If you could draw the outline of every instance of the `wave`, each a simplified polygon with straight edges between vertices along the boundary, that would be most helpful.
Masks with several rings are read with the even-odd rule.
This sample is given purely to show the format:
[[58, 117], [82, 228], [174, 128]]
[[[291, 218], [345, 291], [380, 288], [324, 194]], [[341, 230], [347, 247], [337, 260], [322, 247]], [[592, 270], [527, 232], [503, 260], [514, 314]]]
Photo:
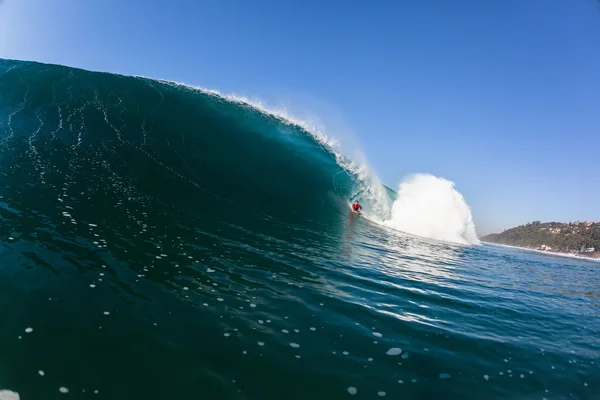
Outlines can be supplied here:
[[[402, 184], [397, 194], [384, 186], [365, 161], [358, 162], [345, 156], [339, 145], [323, 127], [297, 118], [284, 109], [274, 109], [249, 99], [168, 81], [88, 71], [60, 66], [18, 61], [0, 60], [0, 163], [16, 172], [9, 185], [16, 179], [59, 193], [73, 187], [85, 194], [91, 206], [103, 206], [112, 202], [137, 202], [146, 206], [153, 202], [160, 202], [180, 211], [209, 220], [236, 220], [254, 217], [296, 222], [307, 221], [329, 224], [347, 216], [349, 202], [358, 199], [363, 204], [367, 218], [377, 223], [418, 235], [462, 243], [477, 243], [468, 207], [428, 209], [437, 205], [423, 197], [440, 194], [420, 185]], [[440, 234], [440, 222], [444, 225], [450, 234]], [[464, 230], [460, 232], [458, 219], [462, 221]]]

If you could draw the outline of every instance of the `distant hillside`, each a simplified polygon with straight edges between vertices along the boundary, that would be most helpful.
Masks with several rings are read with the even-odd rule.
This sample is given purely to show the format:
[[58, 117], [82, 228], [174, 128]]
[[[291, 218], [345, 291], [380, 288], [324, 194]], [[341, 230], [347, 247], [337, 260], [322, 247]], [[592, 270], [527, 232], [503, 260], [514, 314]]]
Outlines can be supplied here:
[[600, 258], [600, 222], [586, 222], [564, 223], [552, 222], [542, 223], [538, 220], [528, 224], [509, 229], [499, 234], [491, 234], [480, 239], [485, 242], [514, 246], [547, 251], [565, 253], [596, 258]]

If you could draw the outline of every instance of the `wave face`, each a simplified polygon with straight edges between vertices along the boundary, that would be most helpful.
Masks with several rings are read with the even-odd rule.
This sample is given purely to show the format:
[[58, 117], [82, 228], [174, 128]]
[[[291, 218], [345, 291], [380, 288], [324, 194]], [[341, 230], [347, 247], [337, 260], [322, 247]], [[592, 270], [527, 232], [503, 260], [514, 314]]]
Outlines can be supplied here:
[[313, 220], [331, 223], [331, 219], [346, 213], [348, 200], [358, 195], [373, 219], [382, 220], [389, 216], [390, 202], [382, 186], [373, 184], [374, 178], [337, 152], [322, 133], [308, 131], [306, 127], [244, 101], [170, 82], [100, 73], [48, 65], [2, 61], [2, 108], [6, 114], [0, 127], [3, 140], [4, 161], [10, 159], [7, 154], [28, 154], [20, 160], [23, 172], [29, 171], [42, 183], [53, 186], [77, 185], [109, 191], [134, 194], [134, 200], [144, 198], [167, 202], [193, 213], [201, 211], [215, 217], [247, 215], [268, 215], [285, 220]]
[[398, 230], [420, 236], [450, 242], [465, 244], [479, 244], [470, 209], [462, 195], [455, 190], [453, 182], [427, 174], [418, 174], [401, 183], [397, 193], [397, 198], [393, 204], [390, 220], [384, 221], [386, 225]]

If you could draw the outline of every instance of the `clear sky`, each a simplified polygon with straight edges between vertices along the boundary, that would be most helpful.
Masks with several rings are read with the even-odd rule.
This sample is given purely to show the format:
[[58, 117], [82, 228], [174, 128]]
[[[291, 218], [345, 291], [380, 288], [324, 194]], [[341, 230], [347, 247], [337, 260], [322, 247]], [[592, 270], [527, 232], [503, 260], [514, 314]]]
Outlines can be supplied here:
[[487, 233], [534, 220], [600, 220], [600, 2], [593, 0], [496, 0], [296, 1], [112, 0], [96, 1], [0, 0], [0, 57], [48, 62], [90, 69], [168, 79], [293, 105], [318, 115], [336, 134], [356, 140], [384, 183], [394, 188], [408, 173], [427, 172], [452, 180], [471, 206], [479, 233]]

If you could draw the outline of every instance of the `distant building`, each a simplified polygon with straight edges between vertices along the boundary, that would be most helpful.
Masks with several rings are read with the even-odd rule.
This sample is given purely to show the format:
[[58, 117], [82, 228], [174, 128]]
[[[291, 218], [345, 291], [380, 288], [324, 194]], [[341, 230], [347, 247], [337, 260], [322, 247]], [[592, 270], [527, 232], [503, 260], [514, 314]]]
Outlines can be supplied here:
[[595, 248], [593, 247], [590, 247], [586, 248], [582, 248], [581, 252], [584, 253], [590, 253], [595, 251]]

